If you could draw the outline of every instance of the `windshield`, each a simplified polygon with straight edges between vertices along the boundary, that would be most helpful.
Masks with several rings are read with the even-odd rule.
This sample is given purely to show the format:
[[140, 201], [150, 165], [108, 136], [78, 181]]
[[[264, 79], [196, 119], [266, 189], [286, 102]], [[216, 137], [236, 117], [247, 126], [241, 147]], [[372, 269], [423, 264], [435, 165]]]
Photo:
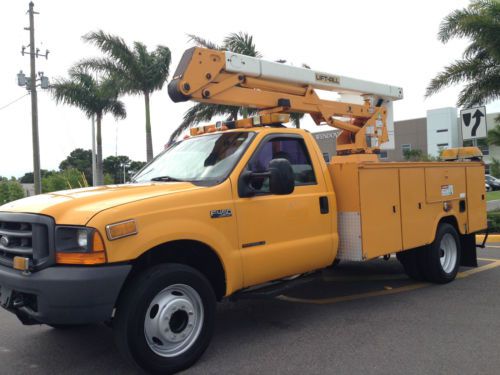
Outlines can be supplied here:
[[249, 132], [231, 132], [229, 133], [220, 133], [187, 139], [172, 146], [162, 153], [134, 177], [134, 182], [160, 181], [183, 181], [216, 183], [220, 182], [228, 176], [253, 138], [255, 133]]

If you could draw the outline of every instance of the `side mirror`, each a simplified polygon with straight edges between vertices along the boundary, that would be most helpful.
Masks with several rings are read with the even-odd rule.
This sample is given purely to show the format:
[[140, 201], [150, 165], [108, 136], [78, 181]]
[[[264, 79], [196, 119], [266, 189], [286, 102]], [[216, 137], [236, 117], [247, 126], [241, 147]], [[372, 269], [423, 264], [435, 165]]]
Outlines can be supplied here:
[[295, 176], [290, 162], [286, 159], [275, 159], [271, 160], [267, 171], [262, 173], [254, 173], [250, 171], [246, 171], [241, 174], [238, 184], [239, 197], [251, 197], [255, 195], [257, 191], [252, 186], [258, 185], [262, 186], [262, 183], [265, 178], [269, 178], [269, 189], [271, 194], [280, 195], [285, 195], [290, 194], [294, 191], [295, 183]]
[[278, 195], [285, 195], [290, 194], [294, 191], [295, 183], [295, 178], [294, 173], [292, 167], [290, 163], [287, 159], [274, 159], [270, 161], [268, 171], [270, 174], [270, 182], [269, 180], [270, 188], [270, 193]]

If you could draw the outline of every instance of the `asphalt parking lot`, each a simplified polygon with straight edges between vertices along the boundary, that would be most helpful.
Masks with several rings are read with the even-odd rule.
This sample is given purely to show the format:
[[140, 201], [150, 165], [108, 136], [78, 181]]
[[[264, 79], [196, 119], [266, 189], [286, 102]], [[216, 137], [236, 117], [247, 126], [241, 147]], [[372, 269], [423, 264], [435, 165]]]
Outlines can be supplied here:
[[[185, 374], [334, 374], [446, 374], [467, 373], [500, 374], [500, 244], [490, 244], [489, 249], [479, 250], [480, 267], [473, 269], [462, 268], [456, 282], [440, 286], [413, 282], [404, 275], [398, 262], [394, 258], [388, 261], [380, 260], [364, 263], [341, 263], [336, 269], [324, 271], [312, 282], [295, 288], [274, 299], [224, 302], [218, 308], [216, 333], [211, 345], [199, 362]], [[62, 331], [43, 326], [23, 327], [14, 316], [2, 310], [0, 314], [0, 374], [135, 374], [136, 372], [123, 361], [113, 346], [111, 330], [104, 326], [94, 326]]]

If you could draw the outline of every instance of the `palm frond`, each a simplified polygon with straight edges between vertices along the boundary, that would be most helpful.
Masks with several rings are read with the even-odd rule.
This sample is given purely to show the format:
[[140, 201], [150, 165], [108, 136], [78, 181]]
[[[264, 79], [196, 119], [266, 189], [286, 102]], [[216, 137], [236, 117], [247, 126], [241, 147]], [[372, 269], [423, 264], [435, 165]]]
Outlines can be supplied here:
[[213, 117], [218, 116], [223, 116], [229, 114], [232, 119], [238, 114], [239, 107], [222, 105], [209, 104], [201, 103], [197, 103], [187, 110], [180, 125], [177, 128], [172, 134], [170, 138], [170, 142], [175, 141], [178, 136], [184, 131], [192, 126], [202, 122], [210, 121]]
[[457, 104], [458, 106], [469, 107], [477, 105], [483, 105], [487, 102], [498, 99], [500, 99], [500, 67], [493, 71], [486, 72], [481, 76], [466, 84], [464, 88], [460, 91]]
[[51, 91], [56, 103], [67, 104], [81, 109], [89, 118], [94, 115], [99, 114], [111, 113], [117, 118], [124, 118], [126, 115], [124, 104], [117, 99], [119, 88], [115, 80], [111, 78], [102, 79], [99, 83], [90, 73], [79, 66], [75, 66], [70, 69], [69, 75], [70, 79], [57, 79], [51, 87]]
[[200, 37], [193, 34], [187, 34], [188, 38], [188, 42], [192, 42], [197, 46], [206, 48], [210, 49], [219, 50], [223, 49], [222, 47], [206, 39]]
[[224, 39], [223, 44], [224, 49], [237, 53], [249, 56], [256, 57], [263, 57], [256, 49], [256, 47], [253, 41], [253, 36], [242, 32], [238, 33], [231, 33]]
[[458, 60], [448, 66], [434, 78], [431, 81], [428, 87], [427, 86], [425, 97], [428, 97], [438, 92], [444, 88], [465, 81], [472, 81], [481, 78], [488, 69], [493, 67], [485, 60], [475, 58], [473, 59], [468, 59]]
[[500, 126], [498, 125], [492, 129], [488, 131], [487, 138], [487, 142], [489, 145], [500, 146]]
[[109, 58], [87, 58], [83, 59], [76, 63], [73, 69], [89, 70], [98, 73], [103, 73], [112, 76], [126, 76], [127, 72], [122, 68], [116, 64], [115, 64], [113, 60]]
[[92, 98], [90, 98], [88, 89], [80, 84], [78, 82], [64, 79], [57, 79], [51, 86], [51, 91], [52, 95], [58, 104], [65, 104], [74, 106], [80, 109], [90, 118], [95, 114], [92, 107]]
[[156, 49], [152, 54], [152, 64], [150, 70], [152, 74], [152, 80], [150, 88], [152, 90], [157, 90], [161, 89], [168, 78], [171, 61], [171, 52], [169, 48], [164, 46], [159, 45]]
[[291, 113], [290, 116], [290, 121], [292, 125], [296, 128], [300, 128], [301, 119], [304, 117], [304, 113]]
[[112, 114], [116, 119], [125, 119], [127, 114], [126, 111], [125, 106], [123, 102], [119, 100], [112, 100], [106, 108], [105, 112]]
[[101, 30], [94, 32], [90, 32], [86, 34], [82, 37], [84, 41], [88, 42], [95, 45], [102, 51], [124, 66], [129, 67], [130, 65], [134, 65], [135, 61], [133, 53], [122, 38], [118, 36], [106, 33]]

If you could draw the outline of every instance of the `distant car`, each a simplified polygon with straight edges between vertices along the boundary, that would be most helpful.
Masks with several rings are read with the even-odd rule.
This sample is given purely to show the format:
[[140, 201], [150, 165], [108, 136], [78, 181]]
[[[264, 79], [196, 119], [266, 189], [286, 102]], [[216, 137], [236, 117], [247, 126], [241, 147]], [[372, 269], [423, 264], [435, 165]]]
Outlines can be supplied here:
[[488, 174], [486, 174], [485, 177], [485, 182], [490, 186], [492, 191], [499, 190], [500, 190], [500, 180]]
[[492, 189], [490, 185], [486, 183], [485, 184], [485, 188], [486, 192], [488, 192], [492, 191]]

